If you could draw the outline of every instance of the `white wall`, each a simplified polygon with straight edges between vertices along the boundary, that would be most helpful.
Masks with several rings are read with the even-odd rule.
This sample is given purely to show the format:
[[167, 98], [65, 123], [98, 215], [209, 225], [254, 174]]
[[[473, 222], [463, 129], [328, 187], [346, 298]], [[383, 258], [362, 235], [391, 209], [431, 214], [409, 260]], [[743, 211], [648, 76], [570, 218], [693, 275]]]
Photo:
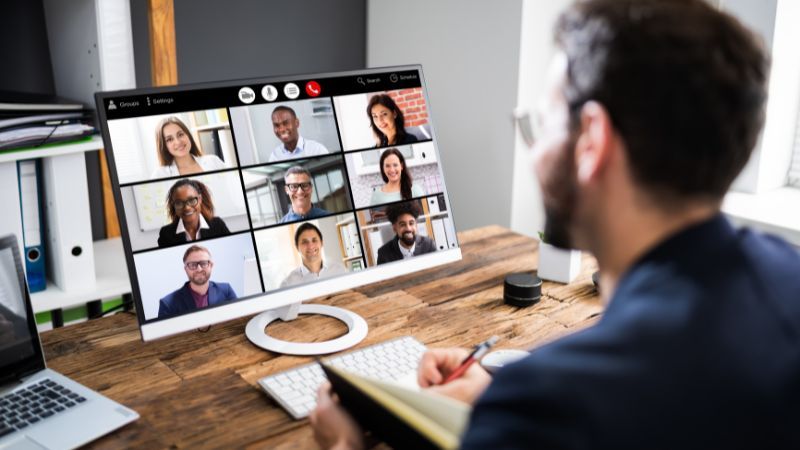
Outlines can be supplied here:
[[367, 65], [373, 67], [422, 63], [427, 86], [432, 120], [438, 140], [443, 170], [457, 229], [463, 230], [490, 224], [510, 225], [511, 212], [512, 166], [514, 162], [514, 132], [511, 116], [517, 97], [522, 0], [492, 2], [477, 0], [405, 0], [370, 0], [367, 5]]
[[[556, 0], [545, 2], [534, 0], [524, 0], [522, 10], [522, 25], [517, 103], [519, 107], [533, 110], [543, 92], [546, 70], [555, 48], [553, 44], [553, 27], [560, 12], [570, 4], [572, 0]], [[513, 180], [511, 202], [511, 229], [536, 238], [538, 231], [543, 230], [544, 218], [540, 191], [532, 167], [532, 154], [517, 133], [515, 137], [515, 146], [513, 170]]]

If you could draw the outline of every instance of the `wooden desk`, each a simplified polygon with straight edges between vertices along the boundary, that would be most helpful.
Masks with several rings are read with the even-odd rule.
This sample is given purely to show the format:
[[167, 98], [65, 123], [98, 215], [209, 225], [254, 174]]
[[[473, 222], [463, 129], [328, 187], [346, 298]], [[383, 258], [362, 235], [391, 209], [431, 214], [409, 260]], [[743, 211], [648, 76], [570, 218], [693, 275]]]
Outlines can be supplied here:
[[[243, 333], [248, 317], [212, 327], [206, 332], [194, 331], [148, 343], [141, 342], [135, 317], [127, 313], [42, 333], [48, 366], [138, 411], [141, 419], [93, 443], [94, 448], [316, 448], [307, 420], [294, 421], [256, 385], [258, 378], [311, 360], [306, 357], [278, 356], [251, 345]], [[517, 308], [503, 304], [503, 278], [506, 273], [535, 270], [537, 262], [537, 241], [496, 225], [460, 233], [463, 261], [323, 298], [318, 301], [350, 309], [365, 318], [371, 330], [359, 347], [410, 334], [429, 346], [470, 346], [495, 334], [501, 337], [497, 348], [522, 348], [537, 346], [594, 322], [603, 310], [589, 277], [596, 263], [585, 256], [582, 276], [568, 286], [544, 282], [542, 301], [531, 308]], [[311, 316], [269, 327], [271, 334], [284, 338], [328, 340], [344, 332], [344, 325], [330, 318]]]

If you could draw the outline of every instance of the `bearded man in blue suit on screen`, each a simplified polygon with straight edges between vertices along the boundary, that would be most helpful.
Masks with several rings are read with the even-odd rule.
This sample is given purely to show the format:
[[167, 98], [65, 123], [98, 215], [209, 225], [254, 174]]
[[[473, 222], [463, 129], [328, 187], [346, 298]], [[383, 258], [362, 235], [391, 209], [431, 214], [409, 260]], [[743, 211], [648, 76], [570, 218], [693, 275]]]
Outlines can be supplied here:
[[210, 281], [213, 265], [209, 250], [199, 245], [193, 245], [187, 249], [183, 257], [184, 269], [189, 279], [182, 287], [166, 296], [160, 300], [158, 316], [159, 319], [192, 312], [210, 306], [216, 305], [226, 301], [237, 299], [237, 295], [228, 283]]

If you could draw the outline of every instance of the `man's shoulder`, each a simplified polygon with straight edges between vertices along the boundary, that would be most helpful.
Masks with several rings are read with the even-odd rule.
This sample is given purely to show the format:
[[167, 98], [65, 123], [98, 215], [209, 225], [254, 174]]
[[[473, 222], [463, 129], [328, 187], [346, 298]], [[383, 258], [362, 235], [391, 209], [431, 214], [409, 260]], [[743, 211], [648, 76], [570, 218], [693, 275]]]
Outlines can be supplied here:
[[165, 296], [160, 300], [168, 303], [173, 301], [177, 298], [182, 297], [186, 295], [189, 295], [187, 285], [189, 283], [183, 283], [185, 284]]
[[418, 236], [418, 241], [417, 245], [421, 245], [421, 248], [426, 251], [429, 251], [436, 250], [436, 244], [434, 240], [429, 237], [425, 236]]

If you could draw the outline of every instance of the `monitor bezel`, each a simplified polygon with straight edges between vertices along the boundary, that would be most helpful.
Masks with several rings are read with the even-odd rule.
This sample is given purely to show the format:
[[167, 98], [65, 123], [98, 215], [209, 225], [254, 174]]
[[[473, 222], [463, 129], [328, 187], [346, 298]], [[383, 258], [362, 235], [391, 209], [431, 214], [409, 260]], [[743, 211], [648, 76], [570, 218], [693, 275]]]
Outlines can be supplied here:
[[[105, 106], [107, 100], [118, 97], [164, 94], [194, 90], [288, 82], [318, 78], [359, 76], [397, 71], [417, 70], [424, 98], [431, 117], [433, 116], [422, 66], [417, 64], [355, 70], [305, 74], [295, 74], [200, 83], [99, 92], [95, 93], [95, 101], [112, 187], [134, 302], [137, 306], [136, 313], [142, 339], [147, 341], [176, 334], [294, 304], [311, 301], [322, 296], [389, 279], [460, 260], [462, 256], [460, 246], [456, 237], [457, 246], [406, 260], [368, 268], [364, 270], [299, 286], [256, 294], [228, 303], [169, 318], [149, 322], [145, 317], [125, 211], [108, 127], [102, 125], [108, 123]], [[430, 125], [431, 137], [435, 150], [441, 159], [435, 128], [431, 120]], [[453, 212], [445, 182], [442, 192], [447, 200], [449, 216], [455, 227]], [[440, 170], [444, 178], [444, 167], [440, 163]]]

